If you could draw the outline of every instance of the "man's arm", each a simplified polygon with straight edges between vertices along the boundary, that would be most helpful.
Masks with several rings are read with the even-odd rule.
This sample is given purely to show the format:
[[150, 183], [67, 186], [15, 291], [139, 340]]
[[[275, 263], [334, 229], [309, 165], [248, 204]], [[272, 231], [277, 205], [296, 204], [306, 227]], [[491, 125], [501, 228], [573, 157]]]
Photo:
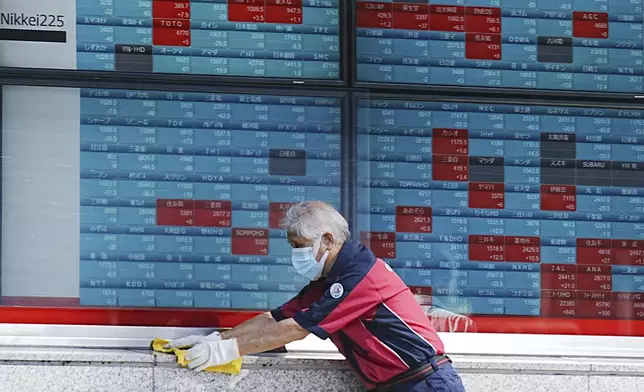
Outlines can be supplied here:
[[236, 337], [240, 355], [250, 355], [269, 351], [283, 346], [291, 342], [304, 339], [310, 332], [303, 328], [291, 318], [286, 319], [276, 323], [269, 314], [268, 316], [274, 322], [265, 324], [258, 328], [252, 330], [248, 330], [238, 336], [230, 336], [226, 335], [224, 339]]
[[222, 339], [228, 339], [235, 338], [240, 339], [247, 335], [254, 336], [262, 333], [267, 328], [277, 323], [272, 316], [270, 312], [265, 312], [248, 320], [234, 328], [225, 331], [221, 333]]
[[294, 319], [290, 318], [277, 322], [273, 322], [269, 326], [262, 330], [257, 330], [254, 334], [249, 330], [237, 338], [212, 341], [205, 341], [198, 344], [191, 348], [186, 354], [185, 358], [188, 362], [188, 367], [198, 372], [204, 371], [210, 367], [222, 365], [238, 359], [242, 356], [259, 353], [272, 350], [293, 341], [301, 339], [308, 335], [308, 331], [299, 326]]

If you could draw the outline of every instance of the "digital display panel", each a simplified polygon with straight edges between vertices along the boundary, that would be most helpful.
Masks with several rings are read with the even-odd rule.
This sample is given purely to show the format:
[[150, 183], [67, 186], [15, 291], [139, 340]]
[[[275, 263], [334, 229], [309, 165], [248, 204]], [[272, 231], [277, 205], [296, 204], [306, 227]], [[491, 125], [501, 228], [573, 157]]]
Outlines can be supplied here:
[[268, 78], [311, 79], [340, 80], [339, 32], [339, 0], [152, 0], [140, 1], [118, 0], [77, 0], [78, 69], [135, 72], [151, 72]]
[[280, 305], [295, 294], [307, 282], [295, 272], [290, 262], [291, 249], [279, 225], [285, 211], [293, 203], [310, 199], [323, 200], [340, 209], [341, 149], [341, 98], [219, 93], [189, 93], [92, 89], [81, 89], [80, 107], [80, 305], [119, 306], [267, 309]]
[[357, 99], [358, 164], [357, 205], [359, 237], [379, 256], [388, 261], [415, 293], [436, 305], [461, 314], [590, 318], [644, 319], [644, 121], [644, 111], [625, 108], [573, 107], [488, 103], [472, 103], [370, 98]]
[[643, 34], [644, 12], [642, 0], [621, 1], [613, 0], [546, 0], [524, 1], [474, 0], [383, 0], [373, 1], [357, 0], [355, 4], [357, 47], [357, 82], [417, 85], [443, 85], [452, 86], [624, 93], [640, 93], [644, 91]]

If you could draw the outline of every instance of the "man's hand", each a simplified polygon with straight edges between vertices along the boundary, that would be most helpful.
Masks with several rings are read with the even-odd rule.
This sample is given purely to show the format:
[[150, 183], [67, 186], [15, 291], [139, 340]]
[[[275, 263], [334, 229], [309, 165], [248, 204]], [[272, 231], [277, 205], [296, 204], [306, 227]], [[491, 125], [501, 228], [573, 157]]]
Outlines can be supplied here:
[[186, 357], [189, 369], [201, 372], [210, 367], [222, 365], [226, 364], [239, 358], [240, 356], [238, 344], [236, 339], [227, 339], [229, 340], [205, 341], [197, 344], [187, 352]]
[[179, 348], [180, 349], [189, 348], [199, 343], [206, 342], [213, 342], [221, 340], [220, 332], [215, 332], [207, 336], [197, 335], [192, 335], [179, 339], [173, 340], [164, 346], [164, 348], [169, 349]]

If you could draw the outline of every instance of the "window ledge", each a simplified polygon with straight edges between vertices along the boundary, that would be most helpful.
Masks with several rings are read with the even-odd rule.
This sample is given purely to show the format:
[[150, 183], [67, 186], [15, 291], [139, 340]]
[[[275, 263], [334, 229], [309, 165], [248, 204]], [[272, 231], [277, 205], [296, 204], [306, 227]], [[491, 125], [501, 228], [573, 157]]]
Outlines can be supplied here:
[[[607, 361], [603, 358], [532, 357], [455, 355], [453, 359], [455, 368], [464, 373], [495, 373], [597, 375], [603, 374], [637, 376], [644, 376], [644, 359], [619, 359]], [[15, 365], [23, 364], [28, 365], [36, 364], [43, 365], [84, 366], [90, 365], [99, 366], [151, 367], [177, 367], [176, 358], [172, 355], [155, 353], [149, 350], [120, 349], [78, 348], [12, 347], [0, 346], [0, 363]], [[316, 354], [312, 355], [292, 354], [269, 354], [244, 357], [243, 369], [334, 371], [343, 371], [350, 370], [340, 354]]]

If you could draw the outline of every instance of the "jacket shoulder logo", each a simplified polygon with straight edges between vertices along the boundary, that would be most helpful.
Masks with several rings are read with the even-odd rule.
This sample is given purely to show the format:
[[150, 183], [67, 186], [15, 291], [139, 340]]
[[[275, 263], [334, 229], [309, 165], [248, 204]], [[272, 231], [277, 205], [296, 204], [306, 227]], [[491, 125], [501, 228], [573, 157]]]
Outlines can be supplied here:
[[343, 295], [344, 291], [342, 284], [338, 283], [334, 283], [330, 288], [330, 294], [332, 298], [337, 299], [341, 297]]

